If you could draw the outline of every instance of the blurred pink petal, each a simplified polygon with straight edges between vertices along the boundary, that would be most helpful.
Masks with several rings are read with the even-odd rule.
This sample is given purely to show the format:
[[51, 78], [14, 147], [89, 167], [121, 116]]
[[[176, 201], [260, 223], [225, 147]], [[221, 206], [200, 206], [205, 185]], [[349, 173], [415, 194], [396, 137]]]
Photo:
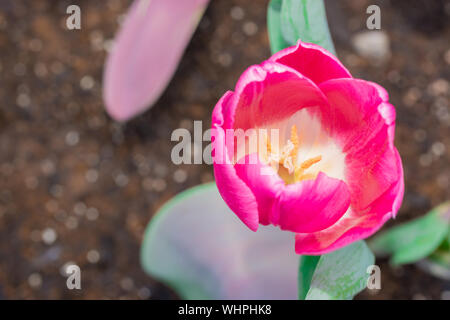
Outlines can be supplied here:
[[125, 121], [143, 112], [154, 104], [166, 87], [175, 71], [185, 49], [206, 7], [208, 0], [135, 0], [129, 10], [126, 18], [117, 36], [113, 50], [107, 58], [104, 75], [103, 95], [107, 111], [113, 119], [120, 121]]

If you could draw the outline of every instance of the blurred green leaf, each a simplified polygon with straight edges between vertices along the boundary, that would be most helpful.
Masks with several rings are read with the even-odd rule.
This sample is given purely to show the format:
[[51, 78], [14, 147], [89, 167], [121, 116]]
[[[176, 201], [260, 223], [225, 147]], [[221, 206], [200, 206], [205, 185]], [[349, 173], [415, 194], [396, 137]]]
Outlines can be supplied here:
[[424, 216], [420, 218], [393, 228], [380, 234], [372, 240], [369, 244], [372, 250], [377, 254], [383, 255], [392, 254], [391, 263], [397, 265], [415, 262], [428, 256], [439, 247], [448, 236], [450, 216], [450, 202], [446, 202], [432, 210]]
[[447, 237], [440, 246], [439, 249], [446, 250], [450, 252], [450, 225], [449, 227], [449, 232]]
[[295, 253], [293, 235], [273, 227], [260, 227], [256, 233], [249, 230], [228, 207], [221, 197], [215, 184], [211, 183], [192, 188], [178, 195], [165, 204], [151, 220], [145, 233], [141, 250], [141, 261], [145, 271], [173, 288], [183, 299], [297, 299], [297, 279], [298, 257]]
[[305, 256], [300, 256], [300, 261], [299, 265], [298, 278], [299, 300], [303, 300], [306, 298], [311, 282], [313, 275], [320, 258], [320, 256], [309, 256], [303, 255]]
[[271, 49], [272, 54], [273, 54], [291, 45], [290, 43], [286, 42], [282, 35], [281, 26], [281, 7], [283, 0], [272, 0], [269, 4], [267, 14], [267, 24], [270, 43]]
[[352, 298], [366, 287], [369, 276], [367, 272], [367, 268], [375, 263], [374, 256], [364, 241], [358, 241], [341, 249], [328, 254], [322, 255], [319, 260], [316, 268], [312, 277], [310, 288], [306, 296], [306, 300], [347, 300]]
[[436, 251], [432, 253], [429, 257], [430, 260], [435, 262], [448, 269], [450, 273], [450, 251], [448, 250], [436, 250]]
[[283, 37], [286, 42], [292, 45], [296, 43], [300, 39], [305, 42], [312, 43], [319, 45], [326, 49], [335, 55], [335, 50], [328, 27], [325, 8], [323, 0], [283, 0], [281, 7], [281, 28]]
[[438, 249], [425, 259], [418, 261], [417, 264], [420, 268], [434, 276], [446, 280], [450, 280], [450, 252], [447, 248], [446, 250]]

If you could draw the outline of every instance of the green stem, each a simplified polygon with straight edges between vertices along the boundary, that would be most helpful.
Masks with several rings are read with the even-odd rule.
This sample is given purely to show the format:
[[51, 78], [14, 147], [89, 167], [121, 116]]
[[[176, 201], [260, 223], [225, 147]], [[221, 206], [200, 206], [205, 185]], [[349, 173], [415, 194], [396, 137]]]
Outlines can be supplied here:
[[313, 275], [321, 256], [309, 256], [303, 255], [305, 256], [300, 256], [300, 260], [298, 272], [298, 300], [305, 300], [307, 294], [309, 290], [311, 282]]

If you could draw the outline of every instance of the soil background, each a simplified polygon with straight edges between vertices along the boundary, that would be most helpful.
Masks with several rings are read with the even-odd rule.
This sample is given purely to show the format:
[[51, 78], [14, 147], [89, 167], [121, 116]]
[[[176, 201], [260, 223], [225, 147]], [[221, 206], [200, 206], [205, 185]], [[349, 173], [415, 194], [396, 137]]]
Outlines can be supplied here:
[[[170, 159], [171, 132], [180, 126], [191, 130], [194, 119], [209, 123], [213, 106], [225, 91], [233, 88], [238, 77], [249, 65], [259, 63], [270, 56], [266, 24], [267, 0], [212, 0], [167, 90], [152, 109], [125, 124], [115, 123], [104, 111], [101, 88], [104, 61], [120, 22], [129, 4], [130, 0], [87, 1], [23, 0], [0, 0], [0, 299], [158, 299], [177, 298], [173, 292], [144, 273], [139, 262], [139, 249], [145, 226], [159, 207], [176, 194], [192, 186], [213, 180], [212, 167], [205, 165], [173, 165]], [[450, 1], [408, 0], [326, 0], [330, 28], [339, 57], [355, 77], [377, 82], [388, 90], [391, 102], [397, 109], [396, 145], [403, 159], [406, 183], [405, 198], [397, 219], [390, 221], [385, 228], [420, 216], [434, 206], [450, 198], [450, 117], [449, 113], [450, 43]], [[377, 292], [362, 292], [357, 299], [440, 299], [450, 291], [450, 282], [437, 279], [423, 272], [413, 265], [394, 269], [384, 260], [378, 260], [382, 273], [382, 289]], [[375, 3], [381, 7], [381, 30], [390, 38], [390, 57], [381, 64], [359, 54], [352, 45], [355, 34], [366, 29], [366, 7]], [[67, 290], [61, 270], [70, 262], [78, 264], [82, 271], [82, 290]], [[70, 31], [65, 28], [66, 7], [77, 3], [82, 9], [82, 30]]]

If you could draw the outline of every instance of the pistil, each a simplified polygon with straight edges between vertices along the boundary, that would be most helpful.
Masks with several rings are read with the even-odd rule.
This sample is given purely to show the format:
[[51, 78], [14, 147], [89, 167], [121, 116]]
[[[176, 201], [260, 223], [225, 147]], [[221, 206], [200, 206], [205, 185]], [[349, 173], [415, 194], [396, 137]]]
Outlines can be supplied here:
[[299, 164], [297, 164], [299, 150], [300, 148], [300, 140], [298, 136], [296, 125], [292, 125], [291, 130], [290, 139], [288, 139], [286, 144], [278, 155], [272, 148], [270, 141], [267, 138], [267, 148], [268, 160], [271, 166], [275, 168], [280, 177], [288, 184], [315, 178], [315, 174], [309, 173], [305, 173], [305, 171], [315, 164], [321, 161], [322, 157], [321, 155], [308, 159]]

